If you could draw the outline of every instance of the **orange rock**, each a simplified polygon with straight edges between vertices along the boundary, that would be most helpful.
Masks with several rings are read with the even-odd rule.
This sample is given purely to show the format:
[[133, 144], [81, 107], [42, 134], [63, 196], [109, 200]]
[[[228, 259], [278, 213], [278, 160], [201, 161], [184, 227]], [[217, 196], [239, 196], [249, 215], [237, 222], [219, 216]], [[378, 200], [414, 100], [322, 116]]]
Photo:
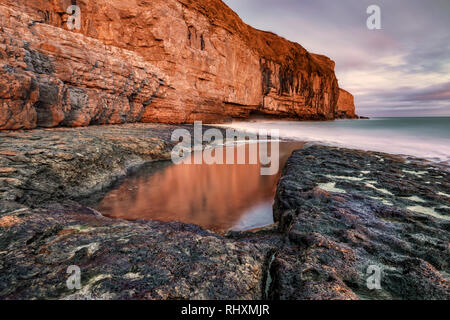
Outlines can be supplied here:
[[337, 106], [336, 117], [338, 118], [342, 118], [353, 119], [357, 118], [355, 111], [355, 108], [354, 99], [353, 95], [346, 91], [340, 88], [339, 93], [339, 97]]
[[33, 18], [28, 15], [0, 5], [0, 19], [2, 30], [0, 34], [0, 129], [29, 129], [37, 127], [74, 126], [86, 126], [92, 124], [114, 124], [139, 121], [149, 103], [158, 92], [163, 93], [165, 84], [164, 74], [152, 65], [144, 61], [140, 55], [117, 47], [105, 46], [102, 42], [46, 24], [33, 24]]
[[[9, 77], [19, 83], [18, 75], [30, 78], [29, 84], [14, 85], [17, 91], [25, 94], [9, 99], [0, 111], [0, 129], [32, 128], [37, 126], [52, 127], [60, 125], [73, 126], [130, 122], [151, 122], [182, 123], [200, 120], [207, 122], [222, 122], [235, 118], [244, 118], [253, 113], [290, 118], [323, 120], [334, 119], [337, 112], [339, 89], [334, 70], [334, 62], [327, 57], [311, 54], [298, 44], [286, 40], [272, 33], [257, 30], [247, 25], [220, 0], [156, 0], [148, 1], [128, 0], [88, 0], [77, 3], [81, 10], [81, 30], [68, 30], [66, 8], [73, 3], [68, 0], [51, 1], [35, 0], [0, 0], [0, 21], [3, 31], [0, 35], [0, 61], [10, 70]], [[0, 74], [6, 73], [5, 68], [0, 68]]]
[[16, 152], [7, 150], [5, 151], [0, 151], [0, 155], [3, 156], [16, 156], [17, 154]]
[[16, 217], [12, 216], [4, 216], [0, 218], [0, 227], [3, 228], [7, 228], [17, 224], [20, 222], [20, 219]]
[[13, 168], [8, 168], [10, 167], [5, 168], [1, 168], [0, 166], [0, 174], [6, 174], [13, 173], [17, 171], [17, 169]]

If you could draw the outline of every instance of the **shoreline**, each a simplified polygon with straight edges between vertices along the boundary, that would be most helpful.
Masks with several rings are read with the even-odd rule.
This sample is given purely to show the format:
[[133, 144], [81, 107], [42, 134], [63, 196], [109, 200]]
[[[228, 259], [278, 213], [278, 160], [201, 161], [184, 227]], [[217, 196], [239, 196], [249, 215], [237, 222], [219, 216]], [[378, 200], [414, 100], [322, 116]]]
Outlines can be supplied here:
[[[92, 203], [84, 199], [98, 198], [105, 195], [131, 175], [154, 163], [163, 163], [170, 160], [170, 151], [176, 143], [170, 141], [170, 134], [173, 130], [181, 127], [192, 131], [193, 125], [141, 124], [122, 124], [124, 125], [95, 126], [76, 128], [66, 128], [34, 129], [21, 132], [17, 131], [10, 131], [3, 136], [11, 139], [11, 147], [14, 142], [20, 141], [23, 134], [23, 142], [39, 142], [34, 146], [26, 146], [30, 151], [22, 152], [23, 145], [16, 150], [10, 148], [4, 149], [0, 144], [0, 177], [3, 183], [0, 215], [10, 210], [9, 206], [11, 201], [14, 208], [19, 209], [27, 207], [29, 203], [33, 203], [32, 207], [61, 202], [72, 201], [83, 203]], [[57, 133], [77, 133], [88, 132], [86, 143], [98, 138], [99, 146], [103, 147], [102, 142], [106, 142], [107, 147], [106, 158], [117, 162], [109, 168], [105, 168], [98, 174], [90, 177], [92, 181], [87, 180], [80, 183], [77, 176], [68, 177], [68, 181], [58, 181], [53, 188], [59, 191], [45, 200], [38, 199], [51, 190], [47, 189], [40, 191], [28, 186], [22, 189], [29, 192], [29, 196], [19, 194], [21, 201], [10, 200], [17, 195], [14, 189], [19, 188], [33, 179], [42, 180], [55, 175], [44, 171], [53, 165], [65, 161], [71, 163], [69, 167], [60, 167], [67, 173], [80, 170], [77, 166], [89, 158], [91, 149], [78, 150], [69, 148], [58, 152], [60, 146], [67, 146], [67, 141], [57, 140], [61, 137]], [[358, 149], [350, 149], [340, 146], [331, 145], [314, 141], [302, 141], [291, 138], [280, 137], [280, 142], [291, 142], [304, 144], [302, 148], [307, 148], [316, 146], [341, 150], [353, 150], [358, 152], [393, 158], [408, 164], [424, 166], [434, 166], [440, 170], [450, 173], [450, 166], [445, 162], [439, 162], [408, 155], [396, 154]], [[203, 143], [203, 151], [209, 148], [223, 148], [245, 144], [257, 143], [257, 141], [242, 140], [230, 143], [226, 139], [218, 143], [208, 144]], [[22, 182], [14, 177], [14, 173], [20, 173], [22, 168], [27, 167], [26, 163], [33, 166], [38, 165], [38, 169], [26, 178]], [[52, 149], [57, 153], [42, 157], [46, 150], [38, 143], [46, 140], [56, 141], [57, 148]], [[116, 134], [122, 130], [126, 133], [129, 129], [132, 141], [126, 140], [126, 136], [118, 139]], [[114, 135], [110, 141], [103, 139], [103, 129], [112, 129], [108, 134]], [[111, 146], [118, 144], [126, 150], [111, 153]], [[4, 167], [5, 162], [15, 163], [19, 163], [19, 169], [12, 167]], [[97, 156], [101, 158], [106, 155], [96, 146]], [[211, 128], [225, 129], [223, 127], [205, 125], [204, 130]], [[148, 143], [147, 150], [138, 150], [144, 143]], [[44, 136], [39, 137], [33, 136], [37, 131]], [[60, 192], [65, 186], [69, 187], [66, 191]], [[247, 132], [239, 131], [244, 137]], [[25, 155], [31, 158], [25, 161]], [[76, 156], [69, 155], [72, 151]], [[100, 168], [105, 163], [99, 163]], [[50, 137], [45, 138], [47, 132]], [[256, 229], [265, 229], [266, 226]], [[145, 132], [148, 128], [151, 132]], [[280, 167], [280, 173], [284, 168]], [[12, 194], [8, 188], [13, 190]], [[191, 150], [190, 154], [196, 151]], [[93, 133], [90, 137], [89, 132]]]
[[[442, 164], [444, 166], [450, 166], [450, 150], [447, 146], [450, 137], [445, 129], [450, 122], [450, 118], [438, 118], [434, 117], [422, 118], [374, 118], [363, 124], [359, 121], [347, 120], [324, 122], [308, 121], [304, 122], [274, 121], [260, 121], [254, 122], [238, 121], [231, 124], [217, 125], [221, 128], [231, 128], [243, 132], [254, 133], [261, 129], [279, 129], [281, 139], [300, 141], [333, 147], [356, 149], [364, 151], [386, 153], [407, 158], [415, 158]], [[424, 130], [415, 131], [415, 126], [424, 126]]]
[[[250, 232], [231, 232], [222, 236], [195, 226], [176, 222], [128, 221], [100, 216], [96, 211], [69, 200], [109, 186], [113, 181], [124, 177], [130, 169], [146, 162], [170, 159], [171, 144], [168, 139], [171, 130], [180, 126], [135, 124], [95, 128], [36, 130], [31, 132], [3, 134], [0, 149], [1, 200], [0, 205], [0, 235], [1, 277], [0, 298], [7, 299], [43, 298], [156, 299], [182, 298], [187, 299], [312, 299], [405, 298], [395, 287], [396, 281], [408, 281], [395, 271], [391, 278], [392, 287], [377, 296], [364, 290], [363, 267], [349, 264], [355, 258], [350, 255], [336, 256], [335, 246], [346, 252], [365, 250], [382, 242], [386, 252], [393, 251], [421, 262], [416, 267], [412, 287], [426, 280], [425, 270], [432, 272], [434, 279], [427, 282], [423, 298], [447, 297], [443, 291], [448, 283], [448, 255], [432, 258], [414, 250], [405, 250], [421, 241], [434, 241], [432, 247], [444, 251], [449, 223], [423, 213], [409, 210], [428, 206], [412, 197], [413, 193], [436, 192], [435, 196], [428, 195], [421, 200], [448, 203], [448, 172], [431, 163], [408, 162], [389, 154], [312, 145], [294, 153], [279, 182], [274, 212], [277, 225]], [[327, 275], [329, 266], [337, 270], [330, 283], [320, 276], [305, 275], [300, 296], [289, 294], [297, 284], [288, 269], [297, 270], [296, 274], [311, 273], [293, 261], [297, 255], [307, 252], [316, 255], [325, 242], [327, 258], [332, 256], [333, 266], [323, 263], [314, 268]], [[65, 288], [66, 267], [79, 264], [87, 274], [83, 281], [83, 291], [73, 293]], [[342, 166], [352, 170], [356, 166], [364, 166], [364, 161], [373, 165], [366, 187], [358, 179], [344, 180], [342, 176], [352, 177]], [[406, 230], [426, 225], [416, 238], [404, 237], [411, 232], [400, 233], [389, 224], [399, 219]], [[365, 234], [368, 222], [384, 226], [385, 236]], [[336, 232], [350, 232], [344, 239], [326, 231], [336, 223], [336, 218], [343, 224]], [[431, 178], [447, 185], [421, 185], [424, 170]], [[305, 218], [301, 212], [312, 214], [307, 223], [313, 230], [298, 229], [298, 222]], [[324, 220], [314, 227], [315, 210], [332, 210], [322, 216]], [[394, 209], [396, 201], [389, 193], [409, 196], [399, 202], [403, 208]], [[364, 211], [358, 211], [361, 206], [375, 211], [370, 221]], [[369, 254], [358, 258], [363, 261], [377, 260]], [[438, 215], [450, 216], [449, 209], [441, 208]], [[304, 178], [292, 173], [292, 167], [303, 175], [316, 172]], [[187, 253], [180, 253], [177, 248], [181, 242]], [[350, 267], [353, 278], [349, 280], [345, 275]], [[404, 184], [397, 184], [402, 171]], [[359, 195], [345, 192], [341, 190], [356, 190]], [[160, 259], [164, 260], [165, 268], [159, 269]], [[321, 170], [327, 170], [332, 178], [327, 178]], [[393, 208], [382, 201], [394, 201]], [[404, 262], [393, 260], [400, 268]], [[300, 186], [297, 191], [289, 190], [294, 186]], [[389, 181], [383, 177], [392, 173]], [[46, 273], [50, 265], [54, 272]], [[24, 280], [28, 289], [22, 290]], [[111, 291], [111, 286], [121, 290]], [[296, 154], [303, 154], [300, 161]], [[133, 292], [124, 288], [136, 288]], [[147, 287], [145, 296], [141, 290]], [[297, 203], [302, 203], [300, 212]]]

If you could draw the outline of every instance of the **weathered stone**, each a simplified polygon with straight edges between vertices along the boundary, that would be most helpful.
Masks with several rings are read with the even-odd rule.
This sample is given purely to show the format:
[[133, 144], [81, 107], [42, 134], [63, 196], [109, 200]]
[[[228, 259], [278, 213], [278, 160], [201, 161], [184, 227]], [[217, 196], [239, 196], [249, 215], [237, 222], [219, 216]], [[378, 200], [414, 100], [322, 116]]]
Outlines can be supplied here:
[[[0, 186], [0, 299], [44, 299], [262, 299], [449, 299], [449, 238], [450, 215], [448, 211], [450, 178], [448, 168], [412, 158], [406, 159], [379, 153], [314, 146], [295, 152], [288, 161], [278, 187], [274, 213], [279, 226], [248, 233], [231, 232], [224, 237], [192, 225], [146, 221], [131, 222], [104, 218], [99, 212], [74, 202], [108, 188], [135, 167], [150, 161], [169, 159], [173, 144], [169, 139], [175, 126], [150, 124], [127, 124], [82, 128], [37, 129], [32, 131], [0, 133], [0, 161], [2, 168], [14, 168]], [[82, 290], [77, 292], [66, 288], [67, 267], [71, 265], [79, 265], [82, 271]], [[369, 290], [367, 286], [367, 269], [371, 264], [382, 268], [381, 290]], [[184, 125], [185, 129], [192, 130], [192, 125]], [[60, 145], [69, 148], [62, 153]]]
[[[39, 129], [23, 132], [14, 131], [9, 133], [0, 133], [0, 191], [8, 191], [0, 200], [0, 213], [7, 211], [2, 209], [2, 200], [13, 201], [18, 201], [23, 204], [33, 206], [70, 199], [77, 200], [106, 189], [112, 184], [125, 176], [127, 172], [148, 162], [164, 160], [170, 160], [172, 148], [176, 144], [171, 141], [172, 132], [179, 127], [171, 125], [147, 124], [123, 124], [125, 125], [92, 126], [85, 128], [69, 128]], [[193, 133], [193, 125], [181, 126]], [[210, 128], [204, 125], [204, 130]], [[10, 207], [10, 203], [4, 207]]]
[[354, 99], [353, 95], [346, 91], [340, 88], [339, 93], [339, 97], [337, 105], [336, 115], [336, 118], [343, 119], [354, 119], [358, 118], [355, 112], [355, 106]]
[[[278, 187], [274, 210], [275, 220], [280, 222], [280, 231], [286, 234], [290, 241], [276, 254], [271, 269], [271, 275], [274, 280], [271, 292], [273, 298], [290, 299], [450, 299], [450, 283], [448, 276], [450, 269], [450, 216], [436, 209], [448, 207], [450, 201], [439, 195], [448, 194], [448, 187], [444, 185], [450, 180], [449, 169], [414, 159], [403, 159], [385, 154], [316, 146], [312, 146], [295, 152], [287, 163]], [[367, 285], [368, 269], [372, 265], [382, 269], [381, 290], [369, 290]]]
[[[37, 113], [33, 106], [37, 102], [39, 94], [36, 79], [31, 75], [11, 67], [12, 66], [0, 63], [0, 73], [1, 77], [0, 84], [0, 129], [31, 129], [37, 126]], [[3, 57], [2, 48], [0, 45], [0, 57]]]
[[[126, 124], [119, 126], [76, 128], [40, 129], [10, 134], [0, 133], [0, 161], [20, 170], [8, 170], [15, 178], [0, 178], [0, 299], [259, 299], [263, 298], [268, 256], [280, 240], [276, 235], [255, 236], [250, 239], [226, 238], [192, 225], [146, 221], [130, 222], [105, 218], [98, 212], [68, 199], [82, 198], [109, 185], [126, 174], [128, 170], [149, 161], [169, 159], [173, 143], [169, 140], [175, 126], [146, 124]], [[76, 291], [67, 289], [67, 268], [75, 264], [81, 268], [82, 290]], [[29, 157], [30, 163], [13, 162], [8, 156], [19, 154], [19, 150]], [[62, 153], [54, 144], [70, 145], [70, 154]], [[189, 131], [193, 126], [185, 126]], [[14, 179], [17, 183], [9, 183]]]
[[0, 5], [0, 25], [2, 29], [0, 36], [0, 96], [1, 100], [0, 117], [0, 129], [29, 129], [37, 127], [54, 127], [59, 125], [72, 126], [85, 126], [93, 124], [114, 124], [139, 121], [153, 96], [164, 91], [165, 77], [163, 73], [143, 59], [139, 54], [116, 47], [106, 45], [97, 40], [77, 34], [46, 24], [38, 23], [25, 13]]
[[21, 220], [17, 217], [13, 216], [4, 216], [0, 217], [0, 227], [3, 228], [8, 228], [16, 224], [20, 223]]
[[13, 173], [17, 171], [15, 168], [0, 168], [0, 174], [9, 174]]
[[21, 97], [10, 98], [0, 90], [3, 105], [0, 111], [0, 129], [29, 129], [37, 126], [50, 127], [59, 125], [72, 126], [134, 122], [184, 123], [199, 120], [206, 122], [221, 122], [256, 114], [299, 119], [327, 120], [334, 119], [337, 112], [339, 89], [334, 70], [334, 62], [323, 56], [311, 54], [298, 44], [286, 40], [274, 34], [257, 30], [247, 25], [220, 0], [156, 0], [150, 1], [90, 0], [77, 3], [81, 10], [81, 30], [68, 30], [66, 8], [73, 3], [67, 0], [56, 1], [24, 0], [0, 0], [0, 25], [2, 29], [0, 44], [0, 62], [4, 64], [2, 74], [8, 75], [9, 80], [1, 84], [8, 91], [15, 90]]
[[[259, 299], [263, 296], [262, 287], [267, 247], [223, 238], [198, 227], [174, 223], [146, 222], [126, 222], [94, 216], [62, 207], [61, 211], [51, 210], [24, 211], [5, 217], [0, 218], [0, 256], [2, 263], [0, 267], [0, 299]], [[81, 270], [81, 291], [69, 290], [66, 285], [68, 266], [77, 265]]]

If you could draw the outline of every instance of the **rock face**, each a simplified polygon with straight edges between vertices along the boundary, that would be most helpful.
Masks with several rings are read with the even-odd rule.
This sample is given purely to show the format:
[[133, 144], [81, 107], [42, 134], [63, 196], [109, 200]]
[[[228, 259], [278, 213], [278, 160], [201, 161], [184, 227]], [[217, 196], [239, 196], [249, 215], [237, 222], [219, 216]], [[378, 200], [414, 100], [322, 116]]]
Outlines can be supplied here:
[[340, 88], [339, 92], [339, 96], [337, 106], [336, 115], [335, 113], [336, 118], [343, 119], [354, 119], [358, 118], [355, 112], [355, 108], [354, 99], [353, 95], [346, 91]]
[[[334, 62], [323, 56], [311, 54], [299, 45], [267, 32], [256, 30], [246, 24], [220, 0], [155, 0], [151, 1], [89, 0], [84, 1], [0, 0], [1, 41], [0, 52], [1, 73], [0, 92], [1, 103], [0, 118], [0, 129], [11, 129], [59, 126], [78, 126], [132, 122], [184, 123], [199, 120], [206, 122], [222, 122], [237, 117], [247, 117], [252, 113], [300, 119], [335, 119], [339, 94], [338, 83], [334, 73]], [[81, 30], [68, 30], [69, 15], [66, 10], [73, 3], [81, 9]]]
[[[278, 187], [275, 208], [275, 217], [289, 240], [275, 256], [271, 268], [272, 282], [272, 298], [283, 299], [438, 299], [448, 300], [450, 296], [450, 282], [448, 276], [450, 269], [450, 249], [449, 172], [419, 161], [402, 159], [384, 154], [315, 146], [294, 152], [286, 166]], [[376, 284], [374, 269], [369, 268], [379, 268], [379, 288], [369, 287], [367, 283]]]
[[106, 46], [100, 41], [67, 31], [45, 24], [37, 23], [29, 16], [0, 5], [0, 17], [2, 31], [0, 35], [0, 70], [2, 76], [0, 82], [1, 107], [0, 114], [0, 129], [14, 129], [42, 127], [54, 127], [59, 125], [72, 126], [86, 126], [92, 124], [103, 124], [133, 122], [139, 121], [153, 97], [165, 90], [164, 74], [137, 54], [114, 46]]
[[[76, 206], [70, 207], [66, 205], [36, 210], [22, 210], [0, 218], [0, 299], [120, 299], [165, 299], [211, 299], [215, 300], [246, 299], [261, 299], [263, 290], [262, 283], [267, 249], [265, 245], [252, 244], [223, 238], [198, 227], [175, 223], [145, 222], [128, 222], [108, 219], [96, 216], [93, 212]], [[69, 290], [66, 285], [67, 267], [77, 265], [81, 272], [81, 290]]]

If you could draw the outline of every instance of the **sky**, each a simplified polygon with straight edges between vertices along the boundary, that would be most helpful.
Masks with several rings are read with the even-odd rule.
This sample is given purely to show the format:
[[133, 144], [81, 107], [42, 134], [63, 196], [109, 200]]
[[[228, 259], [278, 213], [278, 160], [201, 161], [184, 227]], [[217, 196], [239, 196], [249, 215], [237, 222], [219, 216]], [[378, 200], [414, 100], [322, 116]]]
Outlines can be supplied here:
[[[333, 59], [336, 63], [336, 72], [340, 86], [354, 94], [358, 114], [372, 117], [383, 116], [450, 116], [450, 0], [252, 0], [224, 0], [245, 22], [258, 29], [275, 32], [289, 40], [299, 43], [310, 52], [323, 54]], [[367, 26], [367, 8], [371, 5], [378, 5], [381, 10], [381, 30], [370, 30]]]

